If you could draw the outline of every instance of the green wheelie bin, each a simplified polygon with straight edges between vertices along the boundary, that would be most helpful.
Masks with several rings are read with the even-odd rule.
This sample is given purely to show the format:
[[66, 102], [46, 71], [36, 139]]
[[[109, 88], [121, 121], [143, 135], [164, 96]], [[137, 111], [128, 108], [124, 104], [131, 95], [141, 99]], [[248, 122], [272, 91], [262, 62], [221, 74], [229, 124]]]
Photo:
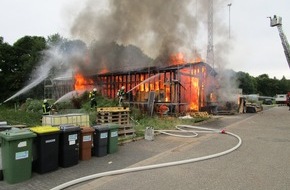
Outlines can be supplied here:
[[4, 181], [10, 184], [19, 183], [17, 182], [22, 182], [31, 178], [32, 170], [32, 160], [33, 162], [32, 150], [33, 138], [35, 138], [36, 134], [26, 129], [22, 129], [12, 128], [11, 130], [5, 131], [0, 132], [1, 142], [1, 150], [3, 170], [4, 177]]
[[[2, 163], [1, 148], [1, 140], [0, 142], [0, 181], [4, 180], [3, 179], [3, 176]], [[4, 124], [4, 121], [2, 125], [0, 121], [0, 133], [1, 131], [10, 130], [12, 128], [9, 124], [8, 126], [6, 122]]]
[[111, 123], [113, 124], [107, 124], [108, 128], [109, 126], [108, 139], [108, 145], [107, 150], [109, 154], [117, 152], [118, 148], [118, 133], [119, 125], [117, 124]]

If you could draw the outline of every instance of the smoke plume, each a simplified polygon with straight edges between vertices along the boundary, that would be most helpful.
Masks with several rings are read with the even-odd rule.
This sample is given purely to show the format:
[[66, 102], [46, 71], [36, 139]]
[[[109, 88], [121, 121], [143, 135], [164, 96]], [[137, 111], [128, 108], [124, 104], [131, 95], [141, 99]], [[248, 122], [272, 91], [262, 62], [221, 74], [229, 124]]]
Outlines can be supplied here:
[[[199, 42], [203, 40], [197, 38], [201, 36], [207, 38], [207, 30], [208, 1], [204, 0], [200, 1], [194, 0], [183, 0], [179, 1], [175, 0], [108, 0], [106, 5], [100, 8], [101, 1], [89, 0], [84, 8], [75, 20], [71, 29], [72, 35], [88, 43], [97, 42], [105, 44], [113, 42], [126, 46], [130, 44], [140, 48], [145, 54], [152, 58], [158, 60], [150, 64], [159, 65], [166, 64], [169, 55], [180, 52], [184, 53], [187, 60], [193, 60], [198, 53], [198, 49], [206, 49], [206, 44], [203, 44], [203, 47], [198, 47]], [[223, 3], [226, 7], [225, 0], [215, 0], [213, 5], [220, 5]], [[217, 22], [213, 25], [221, 25], [222, 22]], [[219, 6], [215, 6], [217, 11]]]

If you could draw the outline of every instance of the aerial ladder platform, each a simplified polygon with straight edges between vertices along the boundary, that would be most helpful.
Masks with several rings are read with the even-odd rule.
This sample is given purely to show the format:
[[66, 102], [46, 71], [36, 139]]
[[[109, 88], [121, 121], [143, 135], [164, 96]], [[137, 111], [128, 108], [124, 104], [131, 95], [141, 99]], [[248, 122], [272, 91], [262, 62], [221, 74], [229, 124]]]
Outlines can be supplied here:
[[270, 18], [270, 26], [273, 27], [277, 27], [278, 29], [279, 35], [281, 39], [282, 43], [282, 44], [284, 51], [289, 67], [290, 69], [290, 49], [288, 41], [285, 34], [284, 33], [282, 27], [282, 17], [281, 17], [274, 15], [272, 19], [272, 17], [267, 17]]

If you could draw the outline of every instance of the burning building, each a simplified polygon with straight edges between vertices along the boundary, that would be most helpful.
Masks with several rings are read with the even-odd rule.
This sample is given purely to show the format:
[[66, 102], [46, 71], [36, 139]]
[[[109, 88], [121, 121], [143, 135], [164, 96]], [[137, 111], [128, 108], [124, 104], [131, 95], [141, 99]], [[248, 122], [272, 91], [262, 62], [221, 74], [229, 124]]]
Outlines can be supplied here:
[[97, 87], [103, 96], [110, 98], [115, 98], [118, 90], [121, 86], [125, 86], [127, 94], [126, 102], [132, 106], [135, 106], [144, 110], [148, 110], [149, 100], [153, 98], [154, 105], [165, 104], [170, 108], [170, 113], [182, 113], [188, 111], [198, 111], [203, 110], [216, 101], [215, 90], [216, 86], [214, 78], [216, 74], [214, 70], [207, 64], [203, 62], [194, 63], [176, 64], [164, 67], [158, 67], [154, 66], [130, 71], [108, 72], [100, 74], [85, 76], [78, 74], [75, 77], [75, 90], [82, 90], [91, 88], [93, 86]]

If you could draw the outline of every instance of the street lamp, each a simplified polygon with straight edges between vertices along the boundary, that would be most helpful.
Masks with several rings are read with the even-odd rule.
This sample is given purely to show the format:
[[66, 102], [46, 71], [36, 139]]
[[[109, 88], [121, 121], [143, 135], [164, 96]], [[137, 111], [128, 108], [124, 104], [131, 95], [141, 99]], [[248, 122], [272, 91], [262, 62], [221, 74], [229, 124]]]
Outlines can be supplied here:
[[229, 7], [229, 40], [230, 38], [230, 8], [232, 4], [233, 3], [229, 3], [227, 6]]

